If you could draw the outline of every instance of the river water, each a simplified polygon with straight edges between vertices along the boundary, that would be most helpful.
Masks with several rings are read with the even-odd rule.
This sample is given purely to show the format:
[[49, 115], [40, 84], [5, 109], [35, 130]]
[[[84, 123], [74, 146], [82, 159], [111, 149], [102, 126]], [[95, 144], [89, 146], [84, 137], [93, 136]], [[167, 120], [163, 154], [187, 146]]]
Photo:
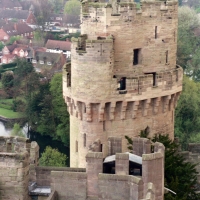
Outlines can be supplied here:
[[12, 128], [6, 128], [3, 122], [0, 121], [0, 136], [9, 136], [11, 132]]
[[[6, 127], [6, 123], [5, 123], [1, 121], [0, 122], [0, 136], [10, 136], [11, 135], [12, 127], [15, 125], [13, 124], [9, 124], [9, 127]], [[26, 123], [22, 129], [22, 132], [25, 133], [23, 134], [27, 136], [28, 129]]]

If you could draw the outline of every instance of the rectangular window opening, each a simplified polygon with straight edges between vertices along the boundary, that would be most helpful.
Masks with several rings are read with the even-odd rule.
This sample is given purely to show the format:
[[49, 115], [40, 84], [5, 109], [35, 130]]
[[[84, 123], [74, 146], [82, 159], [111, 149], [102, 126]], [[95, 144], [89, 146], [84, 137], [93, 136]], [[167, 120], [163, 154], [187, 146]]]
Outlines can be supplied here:
[[76, 141], [76, 152], [78, 152], [78, 141]]
[[86, 113], [86, 105], [84, 105], [84, 113]]
[[134, 49], [133, 52], [133, 65], [138, 65], [140, 61], [140, 57], [141, 49]]
[[157, 85], [156, 74], [157, 73], [153, 73], [153, 86], [156, 86]]
[[106, 131], [105, 125], [105, 121], [103, 121], [103, 131]]
[[86, 146], [86, 134], [84, 132], [84, 144], [83, 144], [85, 148]]
[[168, 49], [166, 52], [166, 65], [168, 62]]
[[176, 31], [174, 31], [174, 42], [176, 42]]
[[157, 26], [155, 26], [155, 39], [157, 39]]
[[67, 87], [71, 87], [71, 77], [70, 73], [67, 73]]
[[100, 152], [103, 152], [103, 144], [100, 144]]
[[180, 81], [179, 80], [178, 75], [178, 70], [176, 70], [176, 82]]

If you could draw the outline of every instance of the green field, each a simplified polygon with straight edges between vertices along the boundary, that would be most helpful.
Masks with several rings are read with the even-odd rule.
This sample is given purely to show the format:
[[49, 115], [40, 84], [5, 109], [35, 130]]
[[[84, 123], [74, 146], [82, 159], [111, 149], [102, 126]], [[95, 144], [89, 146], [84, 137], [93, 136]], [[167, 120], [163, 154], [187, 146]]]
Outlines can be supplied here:
[[4, 108], [0, 108], [0, 116], [7, 118], [19, 118], [23, 117], [23, 114], [18, 112], [14, 112], [11, 110], [6, 109]]
[[11, 103], [12, 105], [13, 99], [0, 99], [0, 102], [6, 102], [4, 103], [8, 102], [6, 103]]

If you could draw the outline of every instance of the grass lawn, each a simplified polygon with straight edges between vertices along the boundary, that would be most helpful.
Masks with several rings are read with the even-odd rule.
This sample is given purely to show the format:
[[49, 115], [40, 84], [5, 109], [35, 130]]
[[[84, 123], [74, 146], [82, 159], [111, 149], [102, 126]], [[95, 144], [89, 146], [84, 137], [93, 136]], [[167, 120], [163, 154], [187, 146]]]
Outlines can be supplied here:
[[0, 102], [3, 102], [12, 104], [13, 100], [14, 99], [0, 99]]
[[23, 117], [23, 114], [18, 112], [14, 112], [11, 110], [6, 109], [4, 108], [0, 108], [0, 116], [7, 118], [18, 118]]

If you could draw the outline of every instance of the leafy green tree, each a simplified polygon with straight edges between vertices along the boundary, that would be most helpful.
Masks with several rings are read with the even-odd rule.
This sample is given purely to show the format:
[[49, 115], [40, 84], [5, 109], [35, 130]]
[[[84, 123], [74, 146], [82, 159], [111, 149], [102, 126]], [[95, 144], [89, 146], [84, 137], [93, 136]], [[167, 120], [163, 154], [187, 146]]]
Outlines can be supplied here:
[[[46, 34], [45, 31], [45, 26], [47, 25], [46, 23], [50, 21], [50, 17], [52, 12], [52, 7], [48, 0], [38, 0], [38, 1], [34, 3], [34, 14], [36, 17], [36, 23], [38, 27], [37, 32], [39, 37], [40, 37], [44, 40]], [[38, 38], [37, 35], [36, 37]]]
[[61, 153], [56, 149], [54, 149], [49, 146], [47, 146], [45, 150], [42, 154], [41, 158], [39, 160], [39, 164], [42, 166], [52, 166], [61, 167], [65, 167], [66, 165], [67, 156], [65, 154]]
[[178, 0], [179, 4], [179, 6], [182, 6], [182, 0]]
[[63, 142], [67, 147], [69, 144], [69, 116], [67, 112], [67, 107], [62, 96], [62, 74], [55, 74], [52, 79], [50, 83], [48, 82], [40, 84], [36, 90], [38, 92], [32, 93], [34, 94], [28, 96], [27, 101], [27, 106], [26, 113], [28, 121], [32, 129], [33, 130], [43, 135], [48, 135], [55, 139]]
[[[176, 195], [169, 193], [165, 194], [165, 200], [198, 200], [200, 199], [200, 195], [196, 193], [197, 180], [197, 176], [196, 165], [186, 161], [184, 159], [178, 152], [179, 148], [179, 145], [173, 141], [169, 139], [169, 135], [162, 135], [158, 134], [160, 135], [156, 135], [151, 139], [153, 143], [154, 142], [162, 142], [165, 147], [165, 173], [164, 171], [165, 177], [165, 186], [176, 193]], [[129, 150], [132, 144], [132, 139], [127, 136], [126, 137], [128, 144]], [[145, 132], [144, 130], [143, 133]]]
[[61, 9], [62, 10], [64, 2], [63, 0], [49, 0], [49, 2], [51, 5], [55, 13], [60, 13]]
[[[32, 74], [36, 74], [35, 70], [32, 64], [27, 61], [27, 60], [23, 58], [23, 59], [18, 58], [14, 61], [17, 63], [17, 67], [14, 74], [14, 82], [15, 90], [17, 93], [18, 96], [20, 92], [24, 93], [26, 95], [28, 94], [28, 90], [29, 90], [28, 86], [30, 81], [30, 78], [34, 75]], [[36, 84], [38, 83], [36, 82], [35, 82]]]
[[[40, 116], [43, 111], [42, 112], [43, 108], [43, 103], [45, 96], [49, 94], [49, 84], [47, 83], [42, 83], [44, 84], [39, 84], [38, 88], [35, 88], [35, 91], [31, 92], [31, 94], [27, 95], [26, 102], [26, 107], [25, 112], [28, 123], [32, 130], [37, 132], [43, 135], [46, 134], [52, 136], [52, 133], [54, 132], [53, 128], [50, 132], [48, 132], [49, 128], [46, 132], [40, 131], [42, 130], [38, 131], [40, 124], [42, 124], [43, 123]], [[52, 122], [50, 120], [49, 123], [51, 126]], [[49, 99], [49, 102], [51, 102], [51, 99]], [[46, 107], [47, 105], [44, 104]], [[38, 83], [40, 83], [39, 80]], [[48, 127], [52, 128], [50, 126]]]
[[15, 123], [11, 132], [12, 137], [13, 136], [16, 136], [25, 137], [25, 135], [22, 130], [19, 124], [17, 123]]
[[200, 21], [198, 16], [196, 12], [192, 9], [188, 7], [184, 6], [183, 7], [179, 7], [178, 14], [178, 37], [177, 46], [178, 44], [177, 53], [177, 64], [178, 64], [183, 67], [183, 68], [185, 72], [188, 76], [192, 77], [193, 80], [200, 80], [199, 62], [200, 52], [200, 45], [199, 47], [200, 38], [195, 35], [195, 29], [199, 27], [200, 25]]
[[34, 39], [39, 42], [43, 41], [43, 36], [44, 36], [40, 30], [38, 29], [34, 31]]
[[197, 176], [198, 172], [196, 170], [196, 165], [186, 161], [178, 152], [179, 148], [179, 145], [173, 141], [169, 139], [169, 135], [157, 135], [151, 140], [154, 142], [162, 142], [165, 147], [165, 187], [169, 188], [170, 189], [176, 193], [176, 195], [175, 195], [171, 193], [167, 193], [165, 196], [165, 200], [198, 200], [200, 199], [200, 195], [196, 193], [197, 180]]
[[8, 71], [6, 72], [4, 72], [1, 79], [2, 85], [4, 90], [9, 97], [12, 97], [13, 93], [13, 85], [14, 77], [12, 72]]
[[57, 125], [56, 128], [56, 133], [57, 137], [60, 137], [61, 141], [62, 141], [66, 144], [69, 144], [69, 115], [67, 111], [67, 106], [63, 98], [62, 93], [62, 74], [60, 73], [58, 73], [54, 75], [50, 83], [50, 91], [53, 98], [52, 101], [52, 103], [55, 115], [55, 120]]
[[12, 44], [16, 41], [20, 40], [21, 38], [21, 36], [11, 36], [9, 40], [6, 44], [9, 45], [7, 44]]
[[80, 1], [76, 0], [70, 0], [66, 2], [64, 9], [64, 13], [67, 14], [76, 15], [80, 15], [80, 10], [81, 6]]
[[1, 42], [0, 43], [0, 51], [2, 51], [2, 50], [5, 46], [6, 45]]
[[[186, 149], [187, 144], [191, 141], [192, 141], [194, 142], [194, 137], [196, 135], [200, 134], [200, 105], [200, 83], [194, 81], [185, 76], [184, 75], [183, 84], [183, 90], [178, 102], [177, 107], [175, 111], [175, 136], [179, 137], [180, 138], [180, 142], [183, 148]], [[193, 138], [192, 140], [189, 138]]]

